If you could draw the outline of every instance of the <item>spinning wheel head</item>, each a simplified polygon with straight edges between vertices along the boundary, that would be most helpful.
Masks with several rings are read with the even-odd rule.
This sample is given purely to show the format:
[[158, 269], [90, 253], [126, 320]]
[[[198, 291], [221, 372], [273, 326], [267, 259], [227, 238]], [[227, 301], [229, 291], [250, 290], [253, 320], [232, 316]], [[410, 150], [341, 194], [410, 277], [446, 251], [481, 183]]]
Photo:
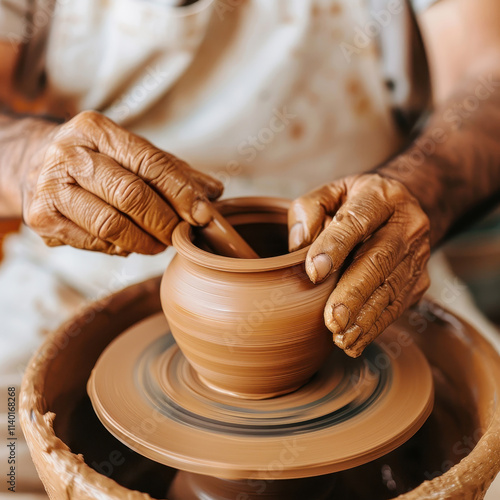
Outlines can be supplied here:
[[211, 389], [203, 383], [179, 350], [162, 315], [156, 315], [132, 327], [110, 344], [100, 357], [88, 382], [88, 392], [97, 415], [109, 431], [129, 447], [158, 462], [187, 471], [226, 479], [267, 478], [270, 464], [279, 463], [275, 468], [280, 479], [310, 477], [342, 470], [368, 462], [393, 450], [412, 436], [424, 422], [431, 411], [433, 402], [433, 387], [430, 367], [419, 349], [394, 328], [389, 328], [378, 341], [369, 347], [361, 358], [351, 359], [340, 351], [332, 352], [319, 372], [305, 385], [293, 393], [266, 400], [245, 400]]

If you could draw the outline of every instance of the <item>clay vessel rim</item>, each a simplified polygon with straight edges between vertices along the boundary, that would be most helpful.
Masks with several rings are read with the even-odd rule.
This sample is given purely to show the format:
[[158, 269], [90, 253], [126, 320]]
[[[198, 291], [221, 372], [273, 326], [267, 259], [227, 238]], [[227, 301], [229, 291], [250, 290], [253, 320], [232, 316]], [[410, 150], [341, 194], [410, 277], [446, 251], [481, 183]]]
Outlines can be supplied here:
[[[198, 247], [193, 243], [193, 234], [192, 227], [184, 221], [177, 225], [172, 236], [173, 245], [179, 254], [194, 263], [207, 268], [224, 271], [235, 272], [261, 272], [281, 269], [290, 267], [304, 263], [308, 251], [311, 245], [290, 253], [271, 257], [256, 259], [240, 259], [213, 254]], [[291, 201], [285, 198], [271, 197], [238, 197], [219, 201], [215, 204], [223, 215], [233, 215], [240, 211], [257, 214], [271, 211], [275, 212], [287, 211]]]

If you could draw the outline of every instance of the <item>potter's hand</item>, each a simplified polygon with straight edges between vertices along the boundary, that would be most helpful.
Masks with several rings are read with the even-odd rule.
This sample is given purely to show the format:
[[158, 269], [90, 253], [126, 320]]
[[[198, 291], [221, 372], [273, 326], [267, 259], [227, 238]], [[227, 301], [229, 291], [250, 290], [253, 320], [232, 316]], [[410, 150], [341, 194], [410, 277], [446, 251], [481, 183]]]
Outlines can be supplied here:
[[148, 254], [158, 253], [171, 243], [171, 233], [181, 218], [195, 225], [202, 225], [208, 222], [203, 206], [205, 200], [218, 198], [222, 191], [221, 183], [204, 174], [194, 170], [182, 161], [158, 149], [145, 140], [127, 131], [97, 112], [82, 112], [67, 123], [51, 129], [45, 144], [33, 160], [22, 187], [24, 221], [40, 235], [50, 247], [65, 244], [79, 248], [123, 255], [133, 252]]
[[[429, 285], [429, 279], [426, 267], [430, 254], [429, 234], [430, 228], [429, 220], [417, 201], [400, 182], [373, 173], [345, 178], [322, 187], [294, 201], [289, 212], [290, 250], [295, 250], [313, 242], [306, 259], [306, 271], [312, 282], [317, 283], [344, 267], [341, 278], [326, 304], [324, 315], [326, 325], [333, 334], [334, 342], [348, 354], [353, 357], [359, 356], [365, 347], [373, 340], [408, 307], [419, 300]], [[352, 251], [352, 261], [345, 262]]]

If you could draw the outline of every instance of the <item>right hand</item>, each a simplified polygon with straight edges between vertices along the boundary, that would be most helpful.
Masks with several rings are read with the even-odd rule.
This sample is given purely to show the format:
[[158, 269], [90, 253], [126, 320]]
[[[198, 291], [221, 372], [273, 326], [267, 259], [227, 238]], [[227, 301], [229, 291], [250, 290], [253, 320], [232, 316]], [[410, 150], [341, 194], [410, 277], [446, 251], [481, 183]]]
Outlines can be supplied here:
[[342, 268], [342, 274], [326, 304], [324, 312], [325, 324], [332, 333], [334, 342], [350, 356], [356, 357], [390, 324], [403, 314], [405, 309], [419, 301], [429, 285], [429, 277], [426, 267], [430, 254], [430, 221], [419, 202], [400, 181], [376, 173], [368, 173], [360, 175], [350, 176], [320, 187], [293, 202], [288, 214], [290, 231], [289, 246], [292, 251], [310, 244], [305, 264], [306, 272], [313, 283], [319, 283]]
[[209, 222], [203, 205], [221, 195], [224, 186], [218, 181], [193, 169], [183, 161], [155, 147], [144, 139], [127, 131], [97, 112], [84, 111], [69, 121], [52, 129], [39, 151], [31, 160], [31, 166], [23, 180], [21, 188], [23, 196], [23, 216], [25, 223], [38, 233], [49, 246], [70, 245], [77, 248], [103, 252], [108, 254], [127, 255], [132, 252], [155, 255], [171, 244], [171, 233], [181, 218], [193, 225], [204, 225]]

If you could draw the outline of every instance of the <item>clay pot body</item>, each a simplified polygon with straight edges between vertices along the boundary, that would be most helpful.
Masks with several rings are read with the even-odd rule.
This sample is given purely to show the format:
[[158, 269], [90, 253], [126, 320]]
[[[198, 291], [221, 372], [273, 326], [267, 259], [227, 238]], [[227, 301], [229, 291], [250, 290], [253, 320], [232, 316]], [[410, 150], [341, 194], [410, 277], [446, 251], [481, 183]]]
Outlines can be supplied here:
[[[103, 350], [122, 332], [139, 321], [160, 311], [158, 278], [131, 287], [92, 305], [48, 336], [31, 360], [23, 380], [19, 404], [20, 421], [35, 464], [51, 499], [150, 500], [154, 498], [168, 498], [167, 491], [176, 471], [153, 462], [129, 450], [106, 431], [94, 413], [86, 392], [86, 385], [92, 369]], [[421, 311], [407, 312], [394, 326], [408, 332], [425, 354], [433, 369], [436, 392], [435, 407], [421, 433], [387, 456], [372, 463], [336, 474], [335, 491], [342, 490], [335, 498], [374, 499], [396, 497], [400, 500], [418, 500], [424, 498], [463, 499], [480, 500], [500, 468], [500, 357], [489, 343], [472, 327], [452, 314], [424, 300]], [[400, 490], [406, 492], [397, 497], [399, 489], [388, 495], [382, 473], [389, 463], [397, 481], [396, 469], [412, 477], [402, 482]], [[143, 422], [153, 430], [155, 421]], [[262, 485], [252, 479], [251, 484], [258, 488]], [[416, 457], [421, 457], [421, 464], [416, 463]]]
[[[173, 235], [173, 243], [178, 252], [164, 274], [161, 290], [162, 305], [175, 339], [184, 354], [206, 384], [213, 388], [246, 398], [265, 398], [290, 392], [305, 384], [320, 367], [332, 348], [331, 335], [324, 324], [323, 315], [324, 306], [336, 282], [336, 276], [332, 276], [321, 284], [313, 285], [305, 273], [304, 266], [307, 248], [287, 255], [287, 215], [288, 201], [268, 198], [241, 198], [218, 203], [218, 209], [242, 234], [263, 259], [235, 259], [212, 254], [198, 247], [196, 239], [187, 223], [180, 223]], [[283, 255], [267, 257], [282, 251]]]

